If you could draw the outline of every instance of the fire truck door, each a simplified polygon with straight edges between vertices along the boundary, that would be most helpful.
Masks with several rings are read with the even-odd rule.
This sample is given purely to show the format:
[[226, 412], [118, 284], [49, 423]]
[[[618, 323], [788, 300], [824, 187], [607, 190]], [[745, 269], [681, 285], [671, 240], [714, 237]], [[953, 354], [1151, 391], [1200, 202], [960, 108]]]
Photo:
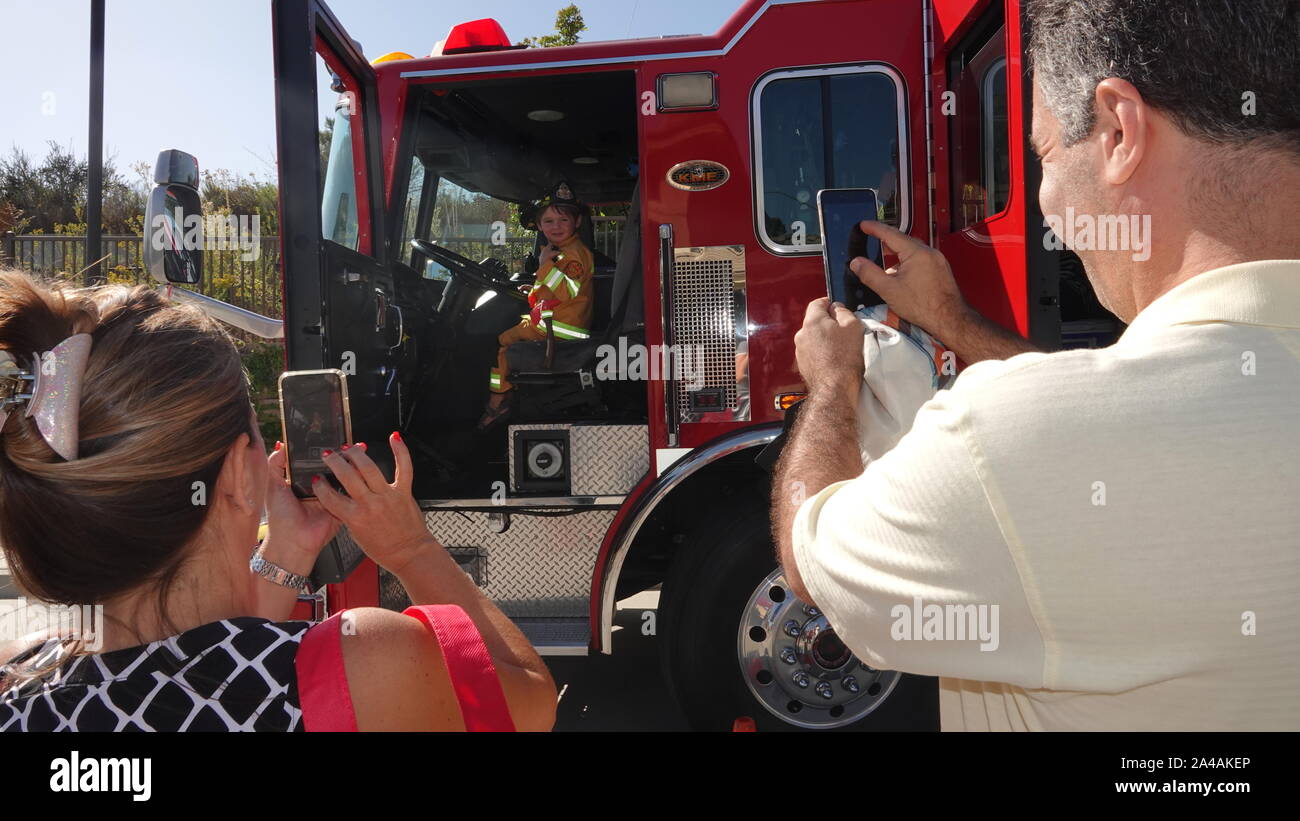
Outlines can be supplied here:
[[278, 0], [273, 4], [282, 248], [285, 283], [286, 337], [290, 369], [338, 368], [346, 373], [354, 441], [371, 443], [369, 453], [392, 478], [391, 453], [382, 444], [398, 425], [400, 410], [396, 352], [402, 347], [402, 321], [387, 260], [379, 144], [379, 122], [375, 75], [359, 48], [319, 0]]
[[1053, 347], [1059, 332], [1059, 312], [1055, 294], [1055, 259], [1044, 249], [1042, 219], [1037, 200], [1040, 167], [1025, 142], [1030, 120], [1031, 85], [1022, 63], [1023, 30], [1019, 0], [933, 0], [930, 73], [934, 81], [932, 96], [936, 180], [936, 244], [949, 260], [966, 299], [981, 313], [1045, 346]]

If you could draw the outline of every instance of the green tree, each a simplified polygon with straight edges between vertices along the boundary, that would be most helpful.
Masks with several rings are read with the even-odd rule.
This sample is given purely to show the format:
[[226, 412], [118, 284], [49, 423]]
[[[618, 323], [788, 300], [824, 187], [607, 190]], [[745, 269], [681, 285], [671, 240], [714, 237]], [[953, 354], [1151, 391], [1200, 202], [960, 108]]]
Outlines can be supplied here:
[[[79, 225], [83, 233], [89, 171], [87, 158], [76, 156], [70, 147], [66, 148], [50, 140], [45, 158], [38, 163], [15, 146], [8, 157], [0, 159], [0, 213], [9, 231], [37, 233], [70, 233], [64, 228]], [[108, 234], [138, 232], [136, 216], [143, 214], [146, 190], [140, 183], [134, 185], [116, 169], [114, 157], [109, 157], [104, 162], [103, 179], [102, 228]]]
[[543, 35], [535, 38], [529, 37], [520, 40], [518, 44], [528, 47], [549, 47], [573, 45], [578, 43], [580, 33], [587, 29], [579, 8], [576, 4], [571, 4], [557, 11], [555, 23], [555, 33]]

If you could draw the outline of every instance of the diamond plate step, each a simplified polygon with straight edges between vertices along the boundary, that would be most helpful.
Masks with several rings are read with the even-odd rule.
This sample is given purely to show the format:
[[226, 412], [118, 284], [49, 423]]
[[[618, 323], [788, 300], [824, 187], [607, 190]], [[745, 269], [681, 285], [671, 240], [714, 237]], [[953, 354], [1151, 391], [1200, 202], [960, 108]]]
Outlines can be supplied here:
[[590, 641], [590, 627], [588, 619], [574, 620], [547, 618], [514, 618], [514, 622], [524, 634], [540, 655], [587, 655]]

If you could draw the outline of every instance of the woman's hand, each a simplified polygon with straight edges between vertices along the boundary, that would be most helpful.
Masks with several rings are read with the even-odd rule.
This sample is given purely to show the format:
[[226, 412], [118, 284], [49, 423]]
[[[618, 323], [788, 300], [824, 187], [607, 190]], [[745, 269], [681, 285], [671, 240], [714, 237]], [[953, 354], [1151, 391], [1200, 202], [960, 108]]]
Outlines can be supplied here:
[[[287, 449], [278, 444], [268, 458], [269, 474], [266, 502], [267, 514], [267, 550], [274, 548], [274, 554], [263, 551], [266, 558], [294, 572], [308, 573], [322, 549], [333, 539], [339, 528], [339, 522], [315, 500], [297, 498], [287, 482], [286, 467]], [[299, 566], [305, 564], [306, 570], [297, 570], [285, 562], [290, 561]]]
[[389, 484], [378, 467], [367, 454], [364, 442], [325, 455], [324, 462], [348, 493], [347, 497], [333, 489], [323, 478], [313, 478], [312, 487], [321, 505], [349, 529], [350, 535], [370, 558], [390, 572], [396, 574], [425, 548], [432, 537], [426, 526], [424, 516], [411, 493], [413, 473], [409, 452], [397, 432], [388, 438], [396, 462], [395, 481]]
[[[337, 533], [340, 524], [315, 499], [300, 500], [293, 493], [286, 479], [286, 449], [279, 442], [268, 458], [268, 483], [266, 499], [267, 533], [262, 545], [262, 557], [292, 573], [306, 575], [310, 573], [321, 550]], [[269, 582], [250, 573], [254, 615], [276, 621], [289, 618], [297, 598], [295, 590]]]

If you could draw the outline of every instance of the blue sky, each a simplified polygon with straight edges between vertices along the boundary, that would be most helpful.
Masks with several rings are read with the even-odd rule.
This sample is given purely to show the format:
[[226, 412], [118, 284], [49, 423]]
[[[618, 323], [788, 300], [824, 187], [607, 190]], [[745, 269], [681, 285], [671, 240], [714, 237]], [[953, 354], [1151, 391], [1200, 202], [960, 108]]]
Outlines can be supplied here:
[[[269, 0], [176, 1], [163, 4], [141, 0], [110, 0], [106, 3], [105, 152], [124, 170], [142, 159], [152, 165], [160, 148], [180, 148], [198, 156], [202, 169], [222, 168], [266, 178], [274, 177], [275, 151], [274, 94]], [[46, 154], [46, 142], [52, 139], [84, 156], [87, 144], [89, 0], [0, 0], [0, 76], [7, 78], [4, 106], [0, 115], [0, 154], [7, 156], [14, 144], [38, 159]], [[551, 32], [556, 11], [570, 0], [477, 0], [470, 4], [445, 0], [326, 0], [331, 9], [371, 59], [392, 50], [423, 56], [458, 22], [481, 17], [496, 17], [512, 40]], [[576, 0], [588, 27], [583, 41], [715, 31], [741, 4], [742, 0]]]

